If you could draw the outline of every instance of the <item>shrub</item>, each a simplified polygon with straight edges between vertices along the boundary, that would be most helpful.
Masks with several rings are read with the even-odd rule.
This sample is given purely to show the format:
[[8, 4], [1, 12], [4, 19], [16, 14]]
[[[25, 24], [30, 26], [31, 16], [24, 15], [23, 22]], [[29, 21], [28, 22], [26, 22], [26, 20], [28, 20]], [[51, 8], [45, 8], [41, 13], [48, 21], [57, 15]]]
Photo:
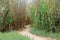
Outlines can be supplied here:
[[[39, 8], [37, 11], [36, 8], [34, 8], [33, 7], [31, 8], [31, 14], [32, 14], [31, 19], [32, 20], [31, 25], [32, 26], [30, 31], [33, 33], [38, 35], [44, 35], [46, 36], [49, 35], [51, 37], [50, 34], [52, 34], [53, 35], [54, 34], [55, 38], [57, 35], [60, 35], [60, 32], [59, 32], [60, 30], [58, 30], [58, 28], [60, 29], [60, 27], [58, 27], [56, 26], [56, 21], [58, 16], [56, 15], [55, 16], [53, 14], [55, 14], [54, 12], [56, 11], [54, 10], [54, 6], [50, 6], [46, 4], [45, 2], [42, 2], [40, 3]], [[56, 33], [57, 35], [55, 35]], [[50, 34], [47, 33], [50, 33]], [[51, 5], [53, 5], [51, 4]], [[58, 8], [59, 9], [59, 8]], [[59, 12], [60, 13], [60, 12]], [[57, 14], [57, 13], [56, 13]], [[59, 32], [59, 33], [58, 32]], [[58, 33], [58, 34], [57, 33]], [[59, 37], [60, 37], [60, 36]]]
[[31, 15], [32, 19], [31, 17], [32, 21], [32, 26], [36, 27], [38, 29], [48, 31], [54, 32], [56, 27], [55, 25], [55, 21], [53, 15], [53, 8], [51, 7], [49, 8], [47, 4], [43, 2], [42, 2], [39, 7], [38, 11], [33, 8], [32, 8], [31, 12], [32, 16]]
[[[11, 22], [14, 22], [16, 18], [17, 17], [13, 18], [12, 19], [13, 13], [12, 11], [14, 10], [11, 11], [8, 5], [7, 6], [8, 2], [6, 5], [7, 0], [6, 1], [2, 0], [0, 0], [0, 31], [4, 31], [11, 30], [11, 27], [13, 29], [11, 25], [12, 24], [14, 24]], [[10, 28], [10, 29], [9, 30], [9, 28]]]

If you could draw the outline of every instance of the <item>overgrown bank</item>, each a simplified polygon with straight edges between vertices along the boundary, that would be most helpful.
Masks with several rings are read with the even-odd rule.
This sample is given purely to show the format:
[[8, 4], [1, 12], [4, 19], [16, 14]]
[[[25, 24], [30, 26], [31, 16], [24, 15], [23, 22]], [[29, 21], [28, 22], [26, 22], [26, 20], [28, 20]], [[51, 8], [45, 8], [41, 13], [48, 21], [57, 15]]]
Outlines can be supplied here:
[[[60, 24], [60, 21], [59, 21], [60, 20], [59, 14], [60, 15], [60, 11], [59, 10], [60, 10], [60, 7], [59, 7], [60, 3], [58, 1], [51, 2], [52, 0], [49, 1], [49, 4], [46, 3], [46, 2], [43, 1], [39, 3], [39, 5], [38, 5], [38, 9], [34, 7], [33, 7], [30, 9], [31, 10], [31, 14], [33, 14], [31, 15], [31, 30], [29, 31], [32, 33], [36, 34], [41, 36], [42, 35], [42, 36], [49, 36], [49, 37], [53, 37], [53, 38], [60, 38], [59, 34], [60, 35], [60, 25], [59, 24]], [[55, 2], [55, 3], [54, 3]], [[53, 3], [54, 3], [54, 4]], [[58, 9], [58, 10], [57, 10]]]

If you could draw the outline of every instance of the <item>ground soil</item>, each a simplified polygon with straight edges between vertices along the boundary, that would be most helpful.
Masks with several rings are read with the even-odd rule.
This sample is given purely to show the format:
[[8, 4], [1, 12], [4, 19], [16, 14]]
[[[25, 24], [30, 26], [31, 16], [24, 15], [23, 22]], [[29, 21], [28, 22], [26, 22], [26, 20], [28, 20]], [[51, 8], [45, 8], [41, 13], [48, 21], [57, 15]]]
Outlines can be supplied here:
[[30, 28], [30, 25], [24, 26], [27, 27], [23, 30], [18, 31], [18, 33], [24, 36], [28, 36], [28, 37], [32, 39], [30, 40], [57, 40], [52, 38], [46, 37], [44, 37], [38, 36], [29, 32]]

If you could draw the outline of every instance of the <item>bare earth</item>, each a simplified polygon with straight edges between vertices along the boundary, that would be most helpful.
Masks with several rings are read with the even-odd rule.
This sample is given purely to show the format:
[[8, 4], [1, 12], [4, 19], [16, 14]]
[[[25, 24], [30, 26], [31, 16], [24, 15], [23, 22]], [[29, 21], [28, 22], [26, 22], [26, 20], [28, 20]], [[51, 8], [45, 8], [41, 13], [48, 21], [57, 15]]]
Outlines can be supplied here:
[[41, 37], [33, 34], [29, 32], [30, 28], [29, 29], [30, 25], [27, 25], [25, 29], [21, 31], [18, 31], [18, 33], [24, 36], [27, 36], [31, 38], [31, 40], [57, 40], [52, 38], [46, 37]]

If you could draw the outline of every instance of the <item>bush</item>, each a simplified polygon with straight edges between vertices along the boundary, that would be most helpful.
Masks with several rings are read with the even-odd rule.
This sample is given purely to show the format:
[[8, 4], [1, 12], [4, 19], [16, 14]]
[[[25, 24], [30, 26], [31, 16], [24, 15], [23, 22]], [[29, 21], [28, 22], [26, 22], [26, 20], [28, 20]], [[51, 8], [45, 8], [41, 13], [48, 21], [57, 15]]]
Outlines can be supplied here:
[[36, 28], [37, 29], [44, 30], [50, 32], [48, 31], [55, 32], [56, 32], [55, 19], [55, 17], [53, 15], [53, 8], [51, 7], [47, 7], [49, 6], [45, 3], [44, 2], [40, 3], [40, 5], [38, 11], [33, 8], [31, 10], [32, 17], [31, 15], [32, 22], [32, 26]]
[[[32, 14], [31, 19], [32, 21], [31, 21], [31, 29], [30, 32], [34, 33], [34, 34], [37, 34], [37, 35], [50, 36], [50, 37], [57, 37], [60, 38], [59, 34], [60, 35], [60, 27], [58, 27], [55, 25], [56, 24], [56, 21], [58, 16], [57, 15], [55, 15], [54, 11], [55, 11], [54, 8], [53, 8], [54, 6], [51, 6], [52, 4], [50, 6], [45, 3], [45, 2], [40, 2], [39, 9], [37, 11], [36, 8], [34, 8], [33, 7], [31, 8], [31, 14]], [[58, 14], [58, 13], [55, 13]], [[59, 8], [58, 8], [59, 9]], [[60, 13], [60, 12], [59, 13]], [[53, 14], [54, 14], [54, 15]], [[55, 16], [54, 15], [55, 15]], [[58, 24], [58, 23], [57, 24]]]
[[[0, 31], [3, 31], [1, 32], [6, 31], [7, 31], [12, 29], [13, 31], [13, 27], [12, 27], [14, 20], [15, 22], [16, 17], [13, 17], [12, 19], [12, 17], [14, 13], [11, 11], [14, 11], [9, 9], [11, 8], [7, 5], [8, 3], [6, 5], [7, 0], [6, 1], [2, 0], [0, 0]], [[14, 23], [14, 25], [15, 25], [15, 24]], [[10, 29], [9, 30], [9, 28], [10, 28]]]

